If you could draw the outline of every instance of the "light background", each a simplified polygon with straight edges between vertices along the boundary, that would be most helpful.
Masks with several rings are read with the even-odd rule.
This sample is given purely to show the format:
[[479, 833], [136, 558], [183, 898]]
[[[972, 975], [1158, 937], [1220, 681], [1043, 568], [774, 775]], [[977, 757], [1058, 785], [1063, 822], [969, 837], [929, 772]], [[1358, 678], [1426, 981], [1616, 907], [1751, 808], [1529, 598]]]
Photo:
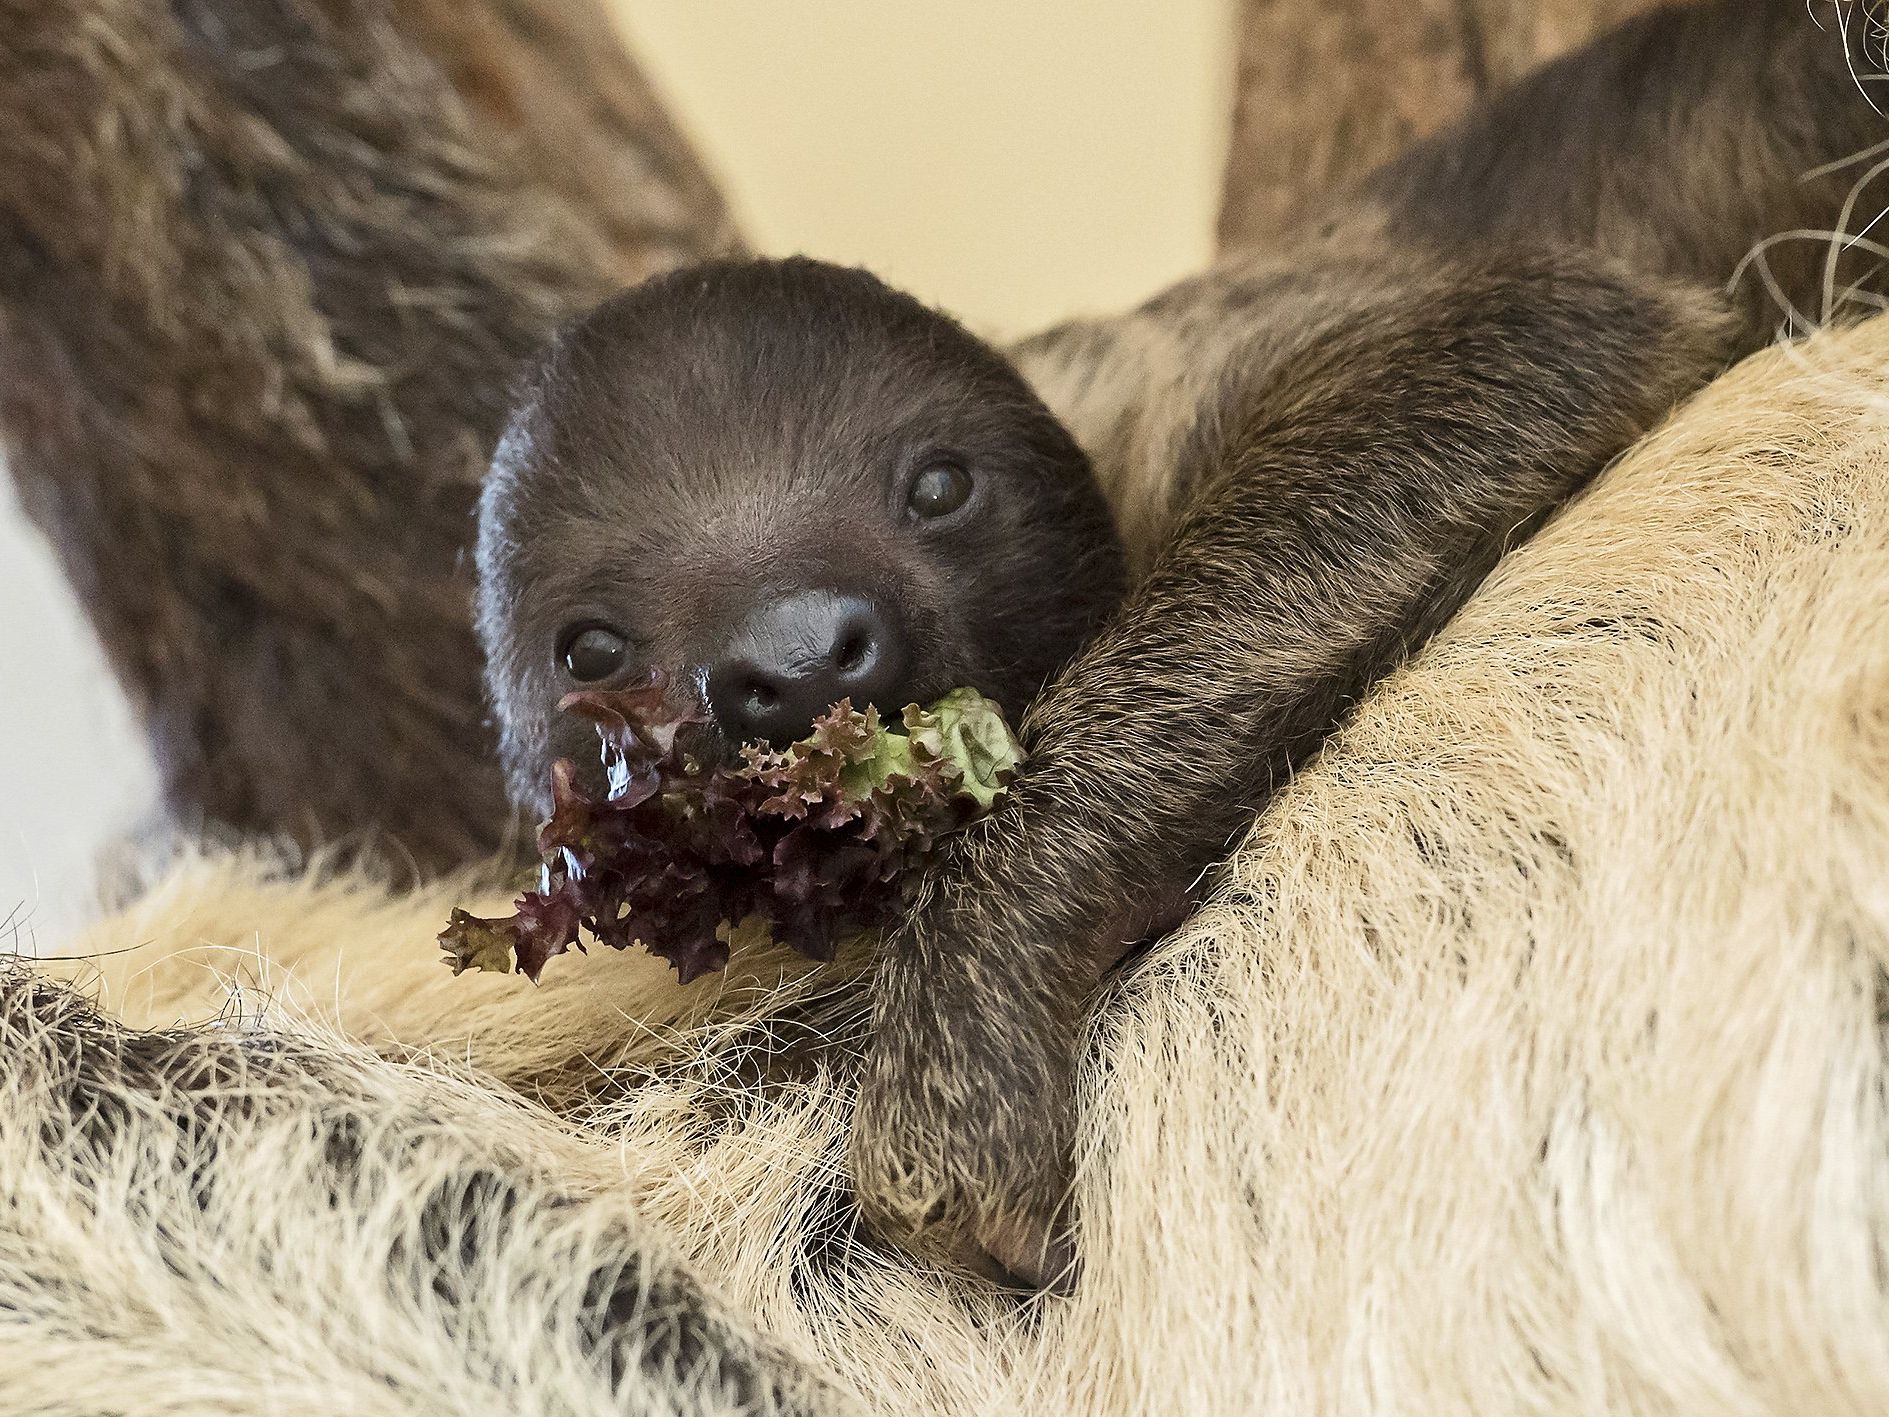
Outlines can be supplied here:
[[[632, 44], [729, 195], [751, 244], [768, 253], [799, 251], [862, 264], [990, 333], [1017, 334], [1070, 314], [1116, 309], [1206, 261], [1222, 163], [1231, 81], [1231, 0], [961, 0], [927, 5], [866, 0], [620, 0], [619, 13]], [[49, 951], [88, 913], [93, 859], [102, 843], [131, 826], [152, 799], [153, 777], [131, 718], [46, 546], [21, 518], [0, 478], [0, 916], [23, 926], [25, 945]]]

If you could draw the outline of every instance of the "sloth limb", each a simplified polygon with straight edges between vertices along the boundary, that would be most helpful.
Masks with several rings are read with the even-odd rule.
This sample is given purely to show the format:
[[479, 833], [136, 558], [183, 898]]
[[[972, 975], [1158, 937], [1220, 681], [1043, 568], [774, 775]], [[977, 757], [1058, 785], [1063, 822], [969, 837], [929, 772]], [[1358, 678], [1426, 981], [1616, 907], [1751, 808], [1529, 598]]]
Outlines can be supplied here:
[[1623, 279], [1592, 260], [1520, 259], [1434, 275], [1405, 300], [1322, 331], [1315, 355], [1239, 400], [1250, 420], [1225, 446], [1171, 544], [1114, 624], [1047, 695], [1029, 724], [1033, 758], [1010, 807], [965, 840], [926, 904], [888, 950], [877, 985], [875, 1042], [856, 1126], [855, 1169], [862, 1200], [885, 1228], [922, 1247], [931, 1228], [972, 1263], [1035, 1283], [1064, 1271], [1070, 1257], [1056, 1248], [1072, 1133], [1073, 1070], [1080, 1011], [1097, 982], [1132, 942], [1171, 920], [1197, 874], [1225, 849], [1352, 701], [1465, 597], [1516, 530], [1579, 486], [1632, 437], [1725, 362], [1733, 322], [1712, 302], [1665, 286]]
[[[1717, 293], [1749, 247], [1774, 231], [1837, 225], [1855, 175], [1826, 168], [1879, 140], [1882, 127], [1853, 87], [1843, 39], [1785, 0], [1729, 0], [1647, 17], [1549, 69], [1374, 178], [1276, 261], [1231, 265], [1176, 289], [1121, 323], [1055, 332], [1018, 353], [1095, 458], [1133, 544], [1167, 543], [1115, 621], [1044, 696], [1025, 728], [1034, 755], [1008, 811], [965, 839], [883, 959], [853, 1146], [854, 1181], [869, 1218], [906, 1243], [1030, 1285], [1068, 1281], [1074, 1263], [1067, 1208], [1079, 1018], [1096, 985], [1131, 942], [1171, 921], [1193, 886], [1360, 693], [1458, 607], [1502, 551], [1730, 359], [1762, 342], [1775, 318], [1762, 289], [1729, 303]], [[1797, 308], [1871, 272], [1819, 249], [1778, 252], [1775, 291]]]
[[1396, 156], [1412, 142], [1457, 120], [1466, 110], [1548, 60], [1653, 7], [1647, 0], [1351, 0], [1345, 4], [1281, 4], [1274, 0], [1246, 0], [1240, 9], [1233, 119], [1218, 232], [1221, 250], [1252, 249], [1290, 235], [1305, 206]]

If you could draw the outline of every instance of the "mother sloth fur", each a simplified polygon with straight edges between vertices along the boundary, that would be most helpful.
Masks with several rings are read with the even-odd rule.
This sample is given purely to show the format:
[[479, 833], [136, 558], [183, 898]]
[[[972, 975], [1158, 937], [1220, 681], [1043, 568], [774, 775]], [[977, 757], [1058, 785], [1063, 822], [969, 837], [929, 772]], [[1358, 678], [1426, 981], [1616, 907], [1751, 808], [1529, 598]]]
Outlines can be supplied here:
[[1889, 380], [1889, 325], [1880, 320], [1755, 357], [1717, 382], [1503, 566], [1423, 653], [1383, 683], [1255, 828], [1211, 900], [1102, 1002], [1081, 1077], [1084, 1282], [1074, 1297], [1032, 1303], [881, 1250], [851, 1229], [842, 1176], [859, 988], [784, 960], [749, 958], [708, 997], [675, 989], [659, 963], [624, 955], [573, 962], [533, 992], [504, 979], [449, 979], [430, 938], [463, 883], [417, 896], [243, 857], [182, 860], [76, 949], [101, 1010], [16, 970], [0, 986], [0, 1408], [10, 1411], [691, 1412], [1880, 1412], [1889, 1402], [1889, 1290], [1877, 1259], [1889, 1237], [1889, 1067], [1881, 1024], [1889, 942]]

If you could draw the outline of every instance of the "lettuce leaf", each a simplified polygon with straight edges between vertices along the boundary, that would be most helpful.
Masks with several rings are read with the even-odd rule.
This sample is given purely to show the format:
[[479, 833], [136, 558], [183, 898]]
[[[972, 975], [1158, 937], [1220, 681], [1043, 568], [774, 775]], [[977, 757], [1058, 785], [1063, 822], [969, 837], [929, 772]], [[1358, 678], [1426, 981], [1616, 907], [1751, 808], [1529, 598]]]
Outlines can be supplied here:
[[553, 809], [537, 835], [543, 867], [538, 887], [520, 896], [514, 916], [486, 920], [456, 909], [438, 940], [455, 975], [469, 969], [519, 972], [536, 982], [549, 959], [592, 942], [619, 949], [639, 944], [671, 963], [684, 983], [726, 964], [731, 942], [773, 938], [814, 959], [829, 960], [842, 937], [882, 925], [900, 906], [941, 839], [994, 809], [1023, 759], [999, 706], [966, 687], [927, 707], [907, 706], [894, 726], [844, 700], [815, 722], [809, 736], [782, 750], [749, 743], [732, 763], [705, 768], [684, 750], [680, 731], [686, 722], [668, 713], [660, 681], [621, 690], [574, 693], [561, 706], [590, 720], [598, 733], [607, 786], [601, 799], [586, 795], [567, 759], [553, 766]]

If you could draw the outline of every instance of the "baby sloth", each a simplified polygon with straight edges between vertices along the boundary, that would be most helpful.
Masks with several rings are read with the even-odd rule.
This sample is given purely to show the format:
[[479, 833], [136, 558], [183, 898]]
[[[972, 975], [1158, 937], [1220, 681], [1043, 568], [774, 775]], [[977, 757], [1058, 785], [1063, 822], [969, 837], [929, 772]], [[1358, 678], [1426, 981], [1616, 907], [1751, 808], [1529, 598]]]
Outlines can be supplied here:
[[584, 753], [589, 730], [553, 712], [563, 693], [661, 670], [709, 718], [709, 749], [757, 736], [789, 740], [838, 697], [893, 707], [969, 683], [1019, 713], [1030, 759], [1003, 811], [959, 836], [882, 954], [851, 1155], [861, 1209], [885, 1235], [1021, 1285], [1067, 1284], [1076, 1258], [1069, 1192], [1079, 1020], [1098, 983], [1134, 944], [1175, 920], [1203, 876], [1360, 695], [1459, 606], [1499, 555], [1689, 393], [1770, 336], [1780, 306], [1827, 311], [1838, 291], [1881, 292], [1871, 246], [1780, 245], [1767, 251], [1768, 282], [1727, 287], [1746, 254], [1772, 234], [1839, 226], [1853, 179], [1847, 161], [1886, 136], [1851, 77], [1866, 57], [1799, 0], [1721, 0], [1653, 13], [1546, 69], [1327, 205], [1279, 251], [1231, 259], [1122, 317], [1054, 329], [1003, 355], [867, 275], [807, 261], [722, 263], [666, 276], [616, 299], [566, 330], [541, 363], [498, 453], [481, 515], [481, 616], [510, 780], [522, 801], [540, 806], [550, 760]]

